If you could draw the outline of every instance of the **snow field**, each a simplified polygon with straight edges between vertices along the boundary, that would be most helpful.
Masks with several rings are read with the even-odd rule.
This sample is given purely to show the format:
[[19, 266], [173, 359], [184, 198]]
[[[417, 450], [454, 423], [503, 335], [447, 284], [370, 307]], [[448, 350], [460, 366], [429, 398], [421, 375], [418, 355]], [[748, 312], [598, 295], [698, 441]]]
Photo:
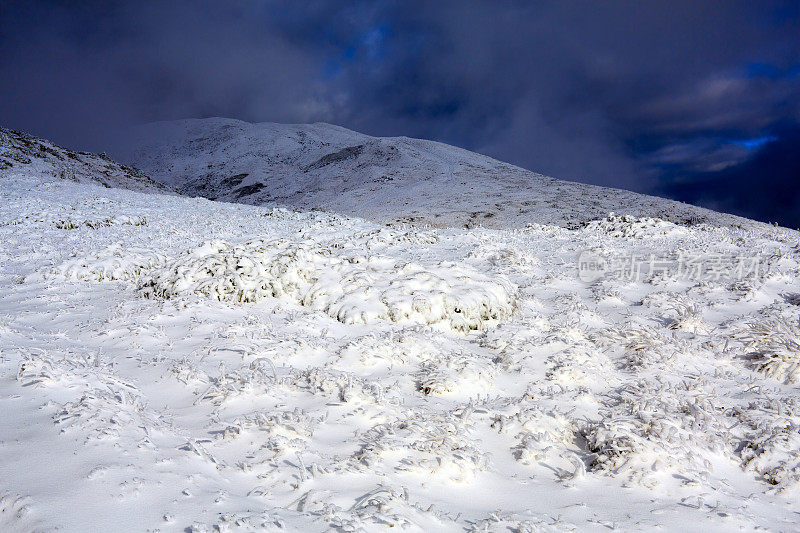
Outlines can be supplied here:
[[[778, 228], [736, 229], [613, 218], [571, 229], [539, 224], [518, 230], [390, 228], [333, 214], [270, 209], [104, 189], [72, 183], [41, 183], [21, 177], [0, 189], [0, 295], [0, 527], [4, 530], [373, 531], [392, 526], [411, 531], [544, 531], [625, 529], [794, 529], [800, 488], [800, 404], [796, 380], [800, 259], [797, 233]], [[664, 255], [701, 250], [768, 256], [768, 268], [747, 280], [603, 280], [590, 284], [578, 281], [576, 259], [585, 249]], [[146, 220], [146, 224], [83, 224], [84, 220]]]

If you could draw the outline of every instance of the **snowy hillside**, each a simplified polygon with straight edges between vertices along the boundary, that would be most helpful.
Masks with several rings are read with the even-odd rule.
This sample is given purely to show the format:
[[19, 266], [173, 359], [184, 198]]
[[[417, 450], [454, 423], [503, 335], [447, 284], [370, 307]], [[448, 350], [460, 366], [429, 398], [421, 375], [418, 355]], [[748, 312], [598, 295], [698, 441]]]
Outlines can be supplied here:
[[127, 159], [154, 178], [192, 196], [258, 205], [283, 205], [304, 208], [319, 208], [378, 221], [418, 222], [438, 227], [523, 227], [529, 223], [551, 223], [573, 228], [614, 211], [635, 216], [655, 216], [678, 223], [695, 223], [707, 221], [727, 226], [750, 225], [749, 221], [673, 201], [617, 190], [552, 179], [475, 153], [439, 143], [403, 137], [378, 139], [329, 124], [291, 125], [268, 123], [254, 124], [231, 119], [214, 118], [153, 123], [140, 129], [132, 142]]
[[[356, 218], [127, 191], [15, 173], [16, 164], [0, 185], [0, 531], [385, 531], [543, 531], [796, 529], [800, 507], [800, 252], [797, 232], [761, 225], [737, 228], [602, 214], [578, 228], [535, 223], [519, 230], [389, 227]], [[337, 187], [385, 199], [384, 207], [418, 194], [443, 217], [455, 201], [500, 203], [482, 191], [466, 199], [430, 197], [435, 180], [458, 182], [470, 167], [454, 161], [451, 175], [438, 145], [408, 140], [367, 140], [342, 130], [338, 144], [319, 145], [329, 126], [314, 126], [283, 140], [294, 148], [267, 146], [257, 157], [284, 152], [288, 159], [271, 163], [281, 181], [241, 200], [292, 199], [297, 206], [312, 199], [298, 190], [309, 179], [333, 201]], [[493, 162], [500, 193], [546, 195], [533, 208], [561, 222], [617, 201], [601, 189], [556, 183], [563, 195], [572, 186], [582, 195], [560, 199], [543, 187], [551, 181]], [[209, 182], [247, 172], [233, 191], [263, 182], [251, 156], [209, 160]], [[373, 163], [379, 150], [403, 170], [386, 177], [417, 188], [389, 190], [363, 179], [381, 173], [376, 163], [347, 178], [366, 154]], [[220, 137], [197, 142], [193, 151], [167, 154], [177, 177], [196, 171], [192, 153], [218, 154]], [[436, 177], [407, 168], [416, 152], [425, 164], [445, 165]], [[309, 170], [298, 183], [288, 178], [299, 163]], [[316, 169], [336, 170], [328, 183]], [[562, 219], [555, 209], [576, 202]], [[512, 188], [515, 179], [540, 189]], [[182, 189], [204, 184], [177, 180]]]
[[0, 179], [6, 179], [13, 175], [30, 175], [39, 180], [46, 179], [62, 179], [82, 183], [95, 183], [108, 187], [114, 187], [140, 191], [168, 192], [168, 188], [151, 180], [147, 175], [135, 168], [119, 164], [104, 155], [69, 150], [58, 146], [48, 141], [34, 137], [24, 132], [0, 128]]

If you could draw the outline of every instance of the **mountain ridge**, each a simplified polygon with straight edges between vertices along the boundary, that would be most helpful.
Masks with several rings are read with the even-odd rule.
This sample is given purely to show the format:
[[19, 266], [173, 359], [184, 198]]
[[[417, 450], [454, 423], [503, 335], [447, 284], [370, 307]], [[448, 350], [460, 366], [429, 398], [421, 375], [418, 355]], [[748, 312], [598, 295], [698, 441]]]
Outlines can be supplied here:
[[0, 128], [0, 175], [9, 175], [19, 173], [72, 181], [80, 183], [94, 183], [111, 188], [122, 188], [144, 192], [170, 192], [169, 188], [153, 180], [139, 169], [118, 163], [105, 154], [97, 154], [89, 152], [72, 150], [59, 146], [52, 142], [17, 130]]
[[736, 227], [754, 221], [667, 199], [627, 191], [554, 179], [468, 150], [433, 141], [403, 137], [374, 137], [326, 123], [300, 124], [255, 123], [216, 117], [157, 122], [142, 126], [132, 137], [124, 159], [160, 181], [186, 194], [217, 200], [258, 205], [281, 205], [305, 209], [325, 209], [382, 222], [409, 222], [441, 227], [523, 227], [530, 223], [550, 223], [574, 228], [612, 212], [640, 217], [655, 217], [686, 224], [706, 222]]

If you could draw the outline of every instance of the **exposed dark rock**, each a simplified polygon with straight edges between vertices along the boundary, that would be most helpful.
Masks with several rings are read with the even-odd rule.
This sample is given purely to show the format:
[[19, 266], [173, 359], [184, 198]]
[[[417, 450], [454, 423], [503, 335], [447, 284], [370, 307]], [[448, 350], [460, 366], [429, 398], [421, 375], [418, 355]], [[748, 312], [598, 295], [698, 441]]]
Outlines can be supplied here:
[[359, 145], [355, 146], [347, 147], [335, 152], [331, 153], [324, 156], [307, 166], [306, 171], [323, 167], [333, 163], [339, 162], [358, 157], [363, 151], [365, 145]]

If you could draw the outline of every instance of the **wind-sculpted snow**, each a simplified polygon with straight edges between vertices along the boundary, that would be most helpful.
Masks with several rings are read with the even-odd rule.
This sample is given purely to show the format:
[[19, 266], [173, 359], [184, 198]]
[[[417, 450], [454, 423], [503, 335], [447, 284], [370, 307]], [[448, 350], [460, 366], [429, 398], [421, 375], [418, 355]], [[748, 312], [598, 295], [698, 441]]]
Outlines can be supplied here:
[[376, 255], [344, 255], [312, 241], [255, 240], [236, 245], [221, 241], [206, 242], [155, 272], [143, 282], [143, 292], [148, 296], [171, 298], [194, 294], [200, 294], [219, 301], [250, 303], [269, 297], [286, 299], [325, 313], [344, 324], [367, 324], [382, 320], [431, 324], [443, 323], [456, 331], [482, 330], [485, 325], [509, 316], [514, 310], [514, 286], [500, 275], [490, 278], [476, 271], [443, 262], [431, 268]]
[[[800, 257], [798, 232], [754, 224], [737, 227], [664, 219], [660, 213], [607, 213], [568, 225], [532, 224], [518, 230], [444, 229], [379, 224], [326, 212], [274, 209], [20, 177], [0, 188], [0, 413], [0, 531], [407, 531], [795, 530], [800, 509]], [[581, 282], [578, 260], [587, 251], [623, 266]], [[714, 271], [676, 269], [651, 275], [632, 267], [687, 259], [711, 261]], [[327, 159], [307, 155], [321, 170], [355, 162], [378, 148], [368, 145]], [[758, 266], [739, 278], [727, 270], [753, 260]]]
[[4, 531], [36, 531], [41, 530], [43, 524], [37, 523], [36, 519], [31, 519], [30, 512], [32, 502], [30, 498], [21, 496], [13, 493], [0, 491], [0, 527]]

